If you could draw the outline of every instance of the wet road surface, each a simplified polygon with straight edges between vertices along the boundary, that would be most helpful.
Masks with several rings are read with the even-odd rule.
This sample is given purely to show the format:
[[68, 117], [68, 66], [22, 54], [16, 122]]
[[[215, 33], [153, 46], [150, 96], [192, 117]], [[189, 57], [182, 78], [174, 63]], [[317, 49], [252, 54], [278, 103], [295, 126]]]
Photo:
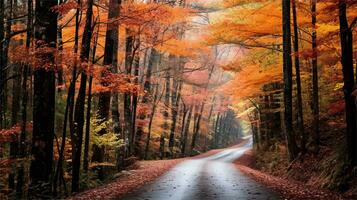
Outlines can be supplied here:
[[252, 145], [251, 138], [248, 143], [242, 147], [236, 148], [228, 149], [216, 154], [205, 158], [199, 159], [188, 160], [181, 163], [159, 178], [159, 179], [120, 199], [125, 200], [212, 200], [251, 200], [255, 199], [260, 200], [270, 200], [281, 199], [278, 195], [251, 179], [244, 175], [236, 169], [232, 162], [241, 156], [245, 151], [250, 149]]

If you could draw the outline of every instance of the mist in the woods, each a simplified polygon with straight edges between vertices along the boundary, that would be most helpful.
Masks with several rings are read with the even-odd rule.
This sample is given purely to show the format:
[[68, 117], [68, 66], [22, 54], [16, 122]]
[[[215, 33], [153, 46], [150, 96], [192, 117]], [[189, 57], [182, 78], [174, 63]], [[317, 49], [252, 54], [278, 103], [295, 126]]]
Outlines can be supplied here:
[[0, 0], [0, 199], [65, 199], [180, 200], [223, 199], [357, 199], [357, 83], [357, 1], [350, 0], [153, 0]]

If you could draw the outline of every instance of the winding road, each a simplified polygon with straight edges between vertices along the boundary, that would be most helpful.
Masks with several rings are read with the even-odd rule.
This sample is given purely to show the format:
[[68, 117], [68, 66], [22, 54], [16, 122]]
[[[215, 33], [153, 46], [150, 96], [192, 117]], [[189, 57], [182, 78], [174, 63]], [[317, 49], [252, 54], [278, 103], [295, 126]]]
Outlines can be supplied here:
[[232, 162], [240, 157], [244, 152], [252, 147], [252, 141], [251, 137], [244, 146], [240, 147], [227, 149], [205, 158], [188, 160], [183, 162], [176, 166], [157, 180], [145, 186], [121, 199], [122, 200], [209, 200], [213, 199], [224, 200], [236, 200], [255, 199], [264, 200], [281, 199], [277, 194], [244, 175], [236, 169]]

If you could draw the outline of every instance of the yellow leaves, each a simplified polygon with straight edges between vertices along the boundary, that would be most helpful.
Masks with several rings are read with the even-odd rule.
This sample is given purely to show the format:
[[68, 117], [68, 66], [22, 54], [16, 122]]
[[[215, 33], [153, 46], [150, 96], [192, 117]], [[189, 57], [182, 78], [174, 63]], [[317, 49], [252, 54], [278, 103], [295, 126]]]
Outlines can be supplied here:
[[339, 90], [343, 89], [344, 83], [336, 83], [334, 89], [334, 91], [341, 91]]
[[[103, 121], [103, 119], [100, 119], [98, 115], [97, 114], [91, 118], [90, 122], [91, 128], [90, 127], [91, 135], [91, 143], [101, 147], [101, 146], [109, 148], [117, 148], [124, 144], [124, 141], [120, 140], [117, 136], [112, 130], [113, 130], [112, 126], [112, 122], [111, 120]], [[106, 134], [101, 134], [99, 133], [106, 129]]]
[[244, 46], [244, 44], [253, 45], [264, 41], [258, 41], [259, 38], [268, 38], [266, 42], [270, 44], [274, 42], [280, 41], [280, 37], [275, 37], [281, 35], [281, 14], [280, 7], [275, 2], [271, 2], [267, 4], [258, 4], [254, 6], [245, 7], [241, 7], [233, 9], [229, 9], [225, 14], [224, 19], [220, 20], [216, 23], [210, 26], [211, 36], [209, 43], [214, 44], [236, 44]]

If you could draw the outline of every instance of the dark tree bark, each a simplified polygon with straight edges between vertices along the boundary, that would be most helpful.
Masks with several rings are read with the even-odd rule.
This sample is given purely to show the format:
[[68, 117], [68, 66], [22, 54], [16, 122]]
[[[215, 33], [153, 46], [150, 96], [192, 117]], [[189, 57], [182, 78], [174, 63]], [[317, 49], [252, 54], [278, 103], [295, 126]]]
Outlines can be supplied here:
[[[26, 136], [27, 112], [28, 96], [27, 81], [29, 68], [26, 64], [23, 67], [23, 73], [22, 88], [21, 111], [21, 129], [19, 145], [19, 157], [23, 159], [26, 155]], [[33, 6], [33, 2], [32, 0], [28, 0], [27, 3], [27, 27], [26, 44], [26, 48], [29, 48], [31, 43], [32, 33], [32, 18]], [[21, 199], [23, 198], [24, 176], [25, 174], [24, 163], [21, 163], [20, 166], [17, 171], [16, 199]]]
[[301, 145], [300, 147], [302, 152], [306, 152], [306, 134], [304, 130], [304, 120], [303, 116], [302, 97], [302, 92], [301, 79], [300, 68], [299, 47], [299, 37], [297, 17], [296, 0], [292, 0], [293, 21], [294, 31], [294, 53], [295, 53], [294, 57], [296, 74], [297, 95], [297, 105], [298, 119], [297, 121], [298, 125], [298, 129], [300, 133], [301, 137]]
[[[87, 173], [88, 173], [89, 165], [89, 153], [90, 133], [90, 125], [92, 100], [92, 89], [93, 77], [92, 75], [89, 77], [88, 88], [87, 105], [86, 122], [85, 137], [83, 161], [83, 170]], [[95, 40], [92, 51], [92, 64], [95, 64], [96, 54], [96, 50], [98, 41], [99, 33], [99, 27], [96, 34]]]
[[[47, 193], [50, 191], [50, 187], [49, 183], [52, 172], [53, 156], [54, 122], [55, 114], [55, 72], [52, 70], [47, 70], [40, 66], [40, 68], [34, 71], [34, 91], [33, 114], [33, 127], [32, 150], [32, 154], [33, 158], [30, 169], [31, 187], [32, 188], [41, 183], [47, 183], [46, 186], [42, 189], [43, 193]], [[37, 19], [35, 23], [35, 39], [44, 41], [49, 47], [56, 48], [57, 30], [57, 17], [56, 13], [52, 12], [51, 8], [57, 4], [57, 0], [50, 0], [44, 1], [36, 0], [35, 15]], [[43, 62], [54, 64], [54, 55], [51, 53], [45, 53], [40, 55]], [[37, 48], [42, 47], [38, 44]], [[32, 196], [37, 194], [31, 193]]]
[[184, 156], [186, 155], [186, 147], [189, 131], [192, 115], [193, 110], [193, 106], [190, 106], [188, 115], [186, 125], [185, 123], [185, 127], [183, 137], [181, 140], [182, 141], [181, 144], [181, 155]]
[[196, 119], [194, 127], [195, 127], [194, 130], [192, 137], [191, 145], [190, 150], [191, 156], [196, 145], [196, 141], [198, 137], [200, 128], [200, 123], [203, 111], [205, 106], [205, 102], [203, 102], [200, 107], [199, 113], [197, 113], [197, 119]]
[[173, 149], [175, 145], [175, 133], [176, 129], [178, 112], [180, 99], [181, 94], [182, 82], [180, 81], [177, 86], [173, 94], [174, 94], [172, 100], [173, 100], [172, 105], [172, 114], [171, 119], [172, 121], [170, 130], [169, 145], [171, 156], [174, 156], [174, 152]]
[[353, 63], [353, 38], [352, 31], [349, 26], [347, 18], [347, 10], [346, 1], [342, 0], [339, 0], [338, 6], [339, 6], [340, 35], [341, 47], [341, 59], [343, 75], [344, 87], [345, 110], [346, 116], [346, 135], [347, 153], [347, 157], [354, 167], [357, 163], [357, 143], [356, 120], [356, 110], [355, 99], [352, 93], [354, 89], [355, 82], [354, 78]]
[[[169, 110], [170, 104], [171, 86], [170, 69], [168, 69], [170, 68], [166, 69], [164, 76], [165, 80], [165, 90], [164, 103], [164, 107], [162, 113], [164, 119], [162, 124], [161, 127], [163, 131], [161, 134], [161, 137], [165, 138], [169, 137], [169, 132], [167, 131], [169, 128]], [[164, 152], [161, 153], [165, 156], [163, 157], [168, 156], [169, 156], [169, 153], [167, 151], [167, 155], [165, 155], [165, 152]], [[166, 151], [165, 150], [165, 146], [163, 146], [163, 151]]]
[[4, 47], [5, 31], [5, 13], [4, 0], [0, 0], [0, 48], [0, 128], [4, 128], [5, 126], [5, 116], [6, 108], [5, 89], [5, 82], [6, 76], [5, 72]]
[[298, 151], [296, 144], [292, 123], [292, 71], [291, 48], [291, 39], [290, 16], [290, 1], [286, 0], [282, 0], [282, 5], [283, 27], [283, 62], [284, 64], [283, 69], [284, 91], [284, 114], [285, 132], [287, 141], [287, 145], [289, 153], [289, 158], [291, 161], [295, 159], [297, 155]]
[[[132, 113], [132, 117], [131, 138], [134, 150], [133, 150], [135, 155], [141, 158], [143, 158], [143, 154], [141, 146], [142, 135], [140, 133], [142, 132], [137, 132], [136, 129], [137, 110], [138, 98], [138, 94], [136, 93], [135, 95], [135, 92], [132, 96], [132, 109], [131, 107]], [[134, 67], [134, 84], [137, 85], [139, 84], [138, 80], [139, 72], [140, 59], [139, 50], [140, 44], [140, 40], [138, 37], [135, 42], [135, 47], [133, 52], [134, 58], [134, 63], [133, 61]]]
[[[171, 100], [171, 108], [172, 106], [171, 113], [172, 111], [171, 119], [171, 123], [169, 141], [169, 147], [170, 153], [173, 158], [174, 154], [173, 150], [175, 145], [175, 134], [177, 121], [177, 117], [179, 112], [179, 105], [181, 97], [181, 91], [183, 83], [183, 81], [181, 77], [183, 73], [183, 63], [180, 63], [180, 69], [178, 70], [174, 70], [175, 74], [177, 73], [179, 78], [176, 77], [176, 75], [173, 77], [173, 86], [174, 90], [172, 91]], [[173, 66], [174, 66], [175, 63], [169, 63]]]
[[214, 135], [214, 148], [217, 148], [218, 146], [218, 133], [220, 118], [220, 113], [218, 113], [217, 116], [215, 124]]
[[[74, 123], [75, 123], [74, 131], [72, 139], [72, 192], [79, 192], [79, 185], [80, 167], [82, 148], [83, 137], [84, 115], [85, 100], [86, 92], [87, 74], [83, 71], [81, 74], [80, 88], [79, 89], [75, 107]], [[82, 40], [81, 51], [80, 55], [81, 63], [88, 62], [90, 52], [90, 48], [92, 33], [92, 27], [93, 5], [94, 4], [93, 0], [88, 0], [87, 5], [86, 20]]]
[[314, 149], [315, 153], [318, 153], [319, 149], [320, 138], [319, 129], [319, 96], [318, 91], [319, 93], [318, 86], [318, 79], [317, 52], [317, 43], [316, 22], [316, 8], [317, 0], [312, 0], [311, 10], [312, 16], [312, 24], [313, 28], [312, 37], [312, 48], [313, 52], [312, 63], [312, 80], [313, 88], [312, 92], [313, 102], [313, 127], [314, 135], [313, 133]]
[[[18, 120], [18, 116], [20, 109], [20, 105], [21, 83], [21, 67], [20, 65], [16, 63], [17, 64], [12, 64], [12, 69], [13, 67], [12, 74], [13, 78], [12, 81], [12, 90], [11, 121], [11, 126], [15, 126], [17, 124]], [[7, 34], [11, 34], [11, 26], [15, 23], [12, 23], [10, 19], [12, 19], [14, 16], [14, 4], [13, 0], [9, 0], [8, 2], [8, 6], [7, 25]], [[10, 143], [10, 158], [16, 158], [18, 153], [18, 137], [15, 137], [13, 142]], [[9, 189], [15, 190], [15, 167], [11, 173], [9, 175]], [[10, 38], [11, 37], [7, 36], [7, 44], [6, 51], [8, 51], [10, 42]], [[6, 55], [8, 54], [7, 52]]]

